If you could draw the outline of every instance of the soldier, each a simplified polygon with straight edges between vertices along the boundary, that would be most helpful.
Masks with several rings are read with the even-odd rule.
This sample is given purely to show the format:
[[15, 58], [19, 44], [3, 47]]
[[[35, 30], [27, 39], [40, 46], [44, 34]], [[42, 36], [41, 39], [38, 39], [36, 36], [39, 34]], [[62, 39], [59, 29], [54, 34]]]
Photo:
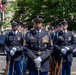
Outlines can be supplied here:
[[50, 35], [54, 43], [55, 36], [55, 33], [53, 25], [52, 27], [50, 27], [51, 32]]
[[48, 32], [52, 33], [53, 31], [54, 33], [54, 28], [55, 27], [52, 26], [48, 27]]
[[29, 69], [29, 75], [48, 75], [48, 73], [50, 65], [49, 63], [50, 61], [49, 62], [50, 56], [51, 54], [53, 50], [52, 51], [53, 45], [53, 43], [49, 35], [48, 36], [48, 32], [43, 30], [42, 28], [43, 16], [39, 15], [37, 16], [35, 16], [33, 20], [34, 24], [34, 29], [29, 31], [26, 35], [26, 44], [24, 48], [24, 52], [25, 50], [28, 57], [27, 64], [27, 66], [26, 64], [28, 71]]
[[58, 34], [58, 40], [56, 42], [55, 47], [58, 52], [59, 52], [58, 57], [61, 57], [59, 58], [58, 58], [58, 62], [61, 62], [59, 60], [61, 60], [62, 55], [63, 57], [62, 70], [62, 75], [70, 75], [70, 70], [72, 62], [72, 60], [73, 56], [72, 51], [75, 47], [76, 41], [76, 37], [72, 34], [73, 33], [67, 30], [68, 26], [68, 22], [66, 21], [62, 21], [61, 23], [63, 26], [63, 30], [61, 30]]
[[[55, 74], [60, 75], [60, 66], [61, 58], [60, 60], [61, 56], [60, 58], [60, 53], [54, 46], [53, 51], [51, 58], [52, 61], [51, 64], [50, 68], [51, 66], [50, 73], [52, 75], [57, 75]], [[51, 35], [52, 37], [53, 43], [54, 41], [53, 45], [55, 46], [58, 39], [58, 35], [61, 31], [62, 33], [62, 24], [61, 26], [60, 21], [57, 25], [58, 30], [56, 32], [50, 33], [53, 35]]]
[[62, 75], [71, 75], [71, 67], [73, 58], [73, 54], [72, 51], [74, 50], [76, 43], [76, 35], [75, 35], [70, 31], [68, 31], [67, 27], [68, 29], [68, 22], [66, 21], [62, 21], [63, 28], [64, 32], [62, 40], [63, 39], [64, 39], [63, 42], [64, 45], [62, 46], [64, 46], [61, 50], [62, 53], [64, 54], [63, 57], [62, 70]]
[[[10, 59], [10, 64], [9, 71], [8, 75], [14, 75], [14, 73], [17, 75], [22, 75], [22, 71], [21, 73], [22, 67], [21, 62], [22, 58], [23, 44], [23, 37], [21, 33], [21, 32], [18, 31], [18, 25], [19, 25], [18, 21], [14, 20], [12, 20], [10, 21], [12, 26], [12, 30], [6, 35], [5, 42], [5, 49], [7, 52], [7, 64]], [[15, 72], [14, 70], [15, 68]], [[9, 59], [9, 57], [10, 57], [10, 58]]]
[[[57, 75], [61, 75], [62, 71], [61, 73], [62, 69], [62, 54], [58, 49], [57, 50], [55, 46], [54, 48], [54, 52], [53, 50], [54, 55], [53, 53], [55, 59], [56, 65], [55, 67]], [[57, 42], [59, 39], [58, 40], [59, 35], [62, 35], [63, 33], [63, 25], [61, 24], [61, 20], [58, 24], [58, 31], [56, 32], [55, 33], [54, 46], [58, 45], [57, 44]]]
[[[27, 75], [26, 74], [28, 71], [26, 69], [27, 57], [25, 53], [23, 51], [23, 56], [22, 65], [23, 69], [22, 72], [23, 70], [23, 75]], [[28, 31], [28, 30], [27, 26], [23, 26], [22, 24], [21, 28], [21, 32], [23, 36], [24, 37]], [[25, 39], [23, 45], [27, 44], [26, 43]]]

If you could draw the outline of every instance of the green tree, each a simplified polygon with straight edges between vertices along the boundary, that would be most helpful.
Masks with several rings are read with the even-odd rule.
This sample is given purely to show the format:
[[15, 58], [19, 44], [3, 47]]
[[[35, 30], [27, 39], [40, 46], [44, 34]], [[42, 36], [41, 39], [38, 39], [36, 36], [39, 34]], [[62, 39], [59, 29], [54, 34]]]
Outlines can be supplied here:
[[4, 27], [9, 27], [10, 25], [10, 21], [13, 17], [11, 16], [13, 16], [15, 11], [14, 8], [16, 4], [16, 1], [15, 3], [11, 2], [7, 2], [7, 8], [4, 12], [4, 24], [3, 22]]
[[70, 31], [72, 27], [72, 29], [76, 29], [75, 27], [76, 17], [76, 10], [75, 12], [76, 8], [76, 1], [74, 0], [18, 0], [16, 5], [15, 6], [15, 10], [14, 19], [18, 19], [22, 21], [24, 24], [25, 25], [26, 25], [30, 27], [32, 27], [32, 23], [31, 20], [32, 22], [32, 17], [35, 15], [39, 14], [43, 14], [44, 16], [44, 22], [45, 24], [44, 25], [46, 26], [48, 22], [51, 22], [52, 25], [55, 25], [57, 21], [63, 19], [67, 19], [69, 22], [70, 28], [69, 26]]

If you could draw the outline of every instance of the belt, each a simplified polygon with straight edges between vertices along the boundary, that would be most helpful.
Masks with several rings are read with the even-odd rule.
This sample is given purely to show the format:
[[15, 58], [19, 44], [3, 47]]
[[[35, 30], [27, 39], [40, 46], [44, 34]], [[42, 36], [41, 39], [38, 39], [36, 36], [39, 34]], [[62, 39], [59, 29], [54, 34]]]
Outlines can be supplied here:
[[11, 46], [8, 48], [14, 48], [12, 47], [18, 48], [22, 46]]
[[35, 54], [40, 55], [45, 51], [39, 51], [41, 50], [37, 51], [33, 51]]
[[70, 45], [65, 45], [63, 46], [59, 46], [63, 48], [65, 47], [68, 47]]

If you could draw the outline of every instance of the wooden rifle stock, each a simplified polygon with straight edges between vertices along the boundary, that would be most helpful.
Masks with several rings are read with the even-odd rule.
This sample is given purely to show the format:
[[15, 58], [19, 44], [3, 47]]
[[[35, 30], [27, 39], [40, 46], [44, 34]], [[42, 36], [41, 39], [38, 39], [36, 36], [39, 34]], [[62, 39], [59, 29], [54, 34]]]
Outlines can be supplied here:
[[62, 67], [62, 61], [61, 59], [59, 64], [58, 66], [58, 61], [56, 61], [54, 57], [52, 57], [50, 63], [50, 71], [49, 69], [50, 75], [60, 75], [60, 71]]
[[10, 64], [10, 60], [9, 60], [6, 66], [4, 73], [4, 75], [8, 75], [7, 74]]
[[62, 66], [62, 61], [61, 59], [58, 69], [58, 75], [60, 75], [60, 73]]

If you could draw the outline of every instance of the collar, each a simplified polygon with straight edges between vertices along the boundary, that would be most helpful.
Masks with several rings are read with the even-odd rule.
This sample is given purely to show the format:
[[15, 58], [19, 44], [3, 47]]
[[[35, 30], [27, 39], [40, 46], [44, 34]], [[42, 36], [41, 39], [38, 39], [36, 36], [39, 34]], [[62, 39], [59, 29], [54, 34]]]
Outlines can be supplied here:
[[35, 29], [36, 32], [39, 33], [37, 32], [41, 33], [42, 29], [39, 30]]
[[64, 30], [65, 33], [67, 33], [67, 30]]
[[12, 30], [13, 34], [15, 33], [16, 35], [18, 32], [18, 30], [14, 31], [13, 32]]

